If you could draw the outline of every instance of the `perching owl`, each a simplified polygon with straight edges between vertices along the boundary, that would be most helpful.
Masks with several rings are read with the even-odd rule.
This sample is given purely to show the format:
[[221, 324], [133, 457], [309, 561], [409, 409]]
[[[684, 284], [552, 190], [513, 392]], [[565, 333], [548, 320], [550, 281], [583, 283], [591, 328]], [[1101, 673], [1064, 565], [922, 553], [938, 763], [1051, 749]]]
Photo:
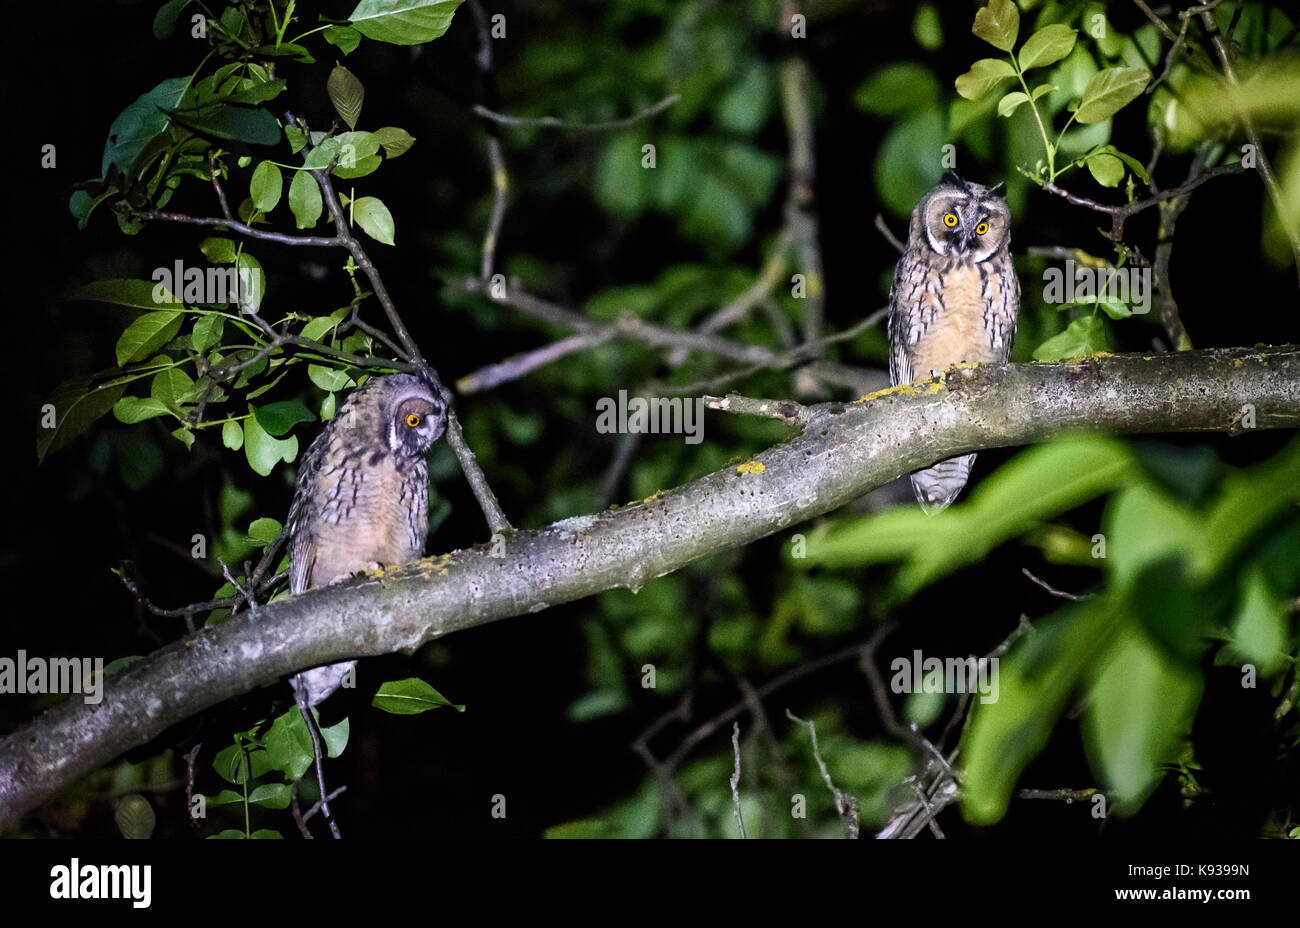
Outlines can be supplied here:
[[[891, 383], [896, 385], [934, 376], [961, 362], [1007, 362], [1015, 332], [1021, 292], [1009, 252], [1010, 218], [1002, 184], [991, 187], [965, 182], [949, 171], [940, 185], [924, 195], [912, 212], [907, 246], [896, 268], [890, 293], [889, 331]], [[948, 459], [910, 475], [913, 490], [924, 511], [933, 514], [948, 506], [966, 484], [975, 455], [971, 453]]]
[[[407, 373], [374, 378], [353, 392], [304, 455], [288, 520], [290, 539], [290, 591], [296, 593], [344, 579], [361, 570], [404, 563], [422, 557], [427, 533], [428, 476], [425, 455], [446, 428], [446, 410], [436, 383]], [[312, 707], [335, 691], [355, 660], [312, 669], [296, 675], [290, 682]]]

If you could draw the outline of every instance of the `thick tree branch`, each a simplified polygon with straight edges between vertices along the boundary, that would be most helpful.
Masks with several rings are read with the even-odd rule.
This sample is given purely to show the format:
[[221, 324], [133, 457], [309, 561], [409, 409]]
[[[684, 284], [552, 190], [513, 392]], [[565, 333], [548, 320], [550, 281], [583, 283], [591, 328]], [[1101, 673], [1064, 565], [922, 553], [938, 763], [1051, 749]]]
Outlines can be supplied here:
[[171, 726], [213, 705], [305, 668], [346, 659], [414, 649], [435, 638], [502, 618], [530, 613], [616, 587], [638, 588], [697, 559], [745, 544], [825, 513], [907, 472], [962, 452], [1036, 442], [1065, 430], [1088, 428], [1116, 433], [1242, 430], [1242, 407], [1251, 404], [1256, 428], [1300, 428], [1300, 347], [1177, 352], [1153, 356], [1105, 356], [1076, 362], [954, 368], [941, 377], [868, 395], [857, 402], [813, 405], [801, 433], [737, 467], [731, 466], [637, 504], [510, 535], [503, 558], [487, 550], [463, 550], [353, 579], [250, 610], [185, 638], [135, 663], [106, 682], [99, 705], [74, 699], [0, 741], [0, 829], [131, 747], [149, 742]]

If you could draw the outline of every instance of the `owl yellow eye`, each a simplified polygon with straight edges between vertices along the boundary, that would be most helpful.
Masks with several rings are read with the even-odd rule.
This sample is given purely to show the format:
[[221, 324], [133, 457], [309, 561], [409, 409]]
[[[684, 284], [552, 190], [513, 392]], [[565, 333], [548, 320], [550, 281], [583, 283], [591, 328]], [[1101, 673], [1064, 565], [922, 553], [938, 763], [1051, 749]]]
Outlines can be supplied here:
[[943, 222], [947, 227], [952, 228], [956, 226], [958, 222], [958, 219], [956, 215], [952, 213], [947, 213], [943, 218]]
[[987, 233], [989, 227], [987, 222], [982, 222], [977, 225], [975, 232], [981, 236]]
[[419, 415], [413, 413], [406, 416], [406, 423], [409, 427], [414, 428], [418, 427], [421, 423], [421, 419]]

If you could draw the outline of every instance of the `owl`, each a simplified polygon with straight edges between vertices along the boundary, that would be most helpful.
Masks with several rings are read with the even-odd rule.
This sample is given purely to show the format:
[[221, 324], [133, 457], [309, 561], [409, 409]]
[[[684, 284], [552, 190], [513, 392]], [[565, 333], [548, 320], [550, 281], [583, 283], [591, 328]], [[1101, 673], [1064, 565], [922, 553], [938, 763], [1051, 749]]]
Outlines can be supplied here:
[[[1010, 218], [1002, 183], [992, 187], [967, 182], [948, 171], [940, 185], [925, 195], [913, 209], [906, 248], [896, 268], [891, 288], [888, 322], [891, 383], [896, 385], [934, 376], [961, 362], [1007, 362], [1015, 332], [1021, 292], [1009, 252]], [[914, 493], [923, 510], [932, 515], [948, 506], [966, 484], [976, 454], [970, 453], [945, 460], [910, 475]]]
[[[296, 593], [345, 579], [358, 571], [407, 562], [422, 557], [427, 533], [428, 478], [425, 454], [446, 429], [446, 412], [439, 385], [430, 377], [398, 374], [373, 378], [352, 393], [310, 447], [302, 461], [289, 517], [290, 591]], [[309, 670], [296, 675], [291, 681], [296, 693], [313, 707], [335, 691], [355, 660]]]

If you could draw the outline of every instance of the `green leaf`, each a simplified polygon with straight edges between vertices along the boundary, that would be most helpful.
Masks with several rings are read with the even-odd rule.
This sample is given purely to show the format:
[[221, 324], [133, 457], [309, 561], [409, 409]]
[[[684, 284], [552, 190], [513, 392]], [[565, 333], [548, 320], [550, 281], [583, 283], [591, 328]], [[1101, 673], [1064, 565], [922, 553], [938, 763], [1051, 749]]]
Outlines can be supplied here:
[[346, 55], [350, 54], [360, 43], [362, 36], [357, 30], [349, 26], [331, 25], [324, 30], [323, 37], [329, 43], [336, 46]]
[[1231, 626], [1231, 638], [1233, 651], [1257, 666], [1261, 675], [1269, 676], [1287, 664], [1289, 633], [1289, 622], [1286, 602], [1272, 591], [1260, 567], [1253, 566], [1239, 579], [1240, 593], [1238, 605]]
[[1087, 155], [1085, 163], [1090, 173], [1099, 184], [1105, 187], [1117, 187], [1126, 174], [1123, 161], [1114, 155], [1102, 150]]
[[969, 71], [957, 77], [955, 81], [955, 87], [959, 95], [967, 99], [974, 100], [978, 99], [991, 90], [1003, 80], [1015, 76], [1014, 68], [1005, 60], [985, 58], [974, 62]]
[[125, 383], [92, 387], [92, 377], [78, 377], [66, 381], [58, 386], [46, 401], [46, 405], [53, 406], [53, 424], [48, 423], [44, 408], [38, 418], [37, 445], [38, 465], [49, 454], [64, 447], [75, 437], [83, 432], [95, 421], [110, 411], [125, 390]]
[[200, 250], [210, 263], [217, 264], [228, 264], [236, 261], [237, 247], [232, 239], [221, 237], [210, 237], [203, 240], [200, 244]]
[[313, 227], [321, 216], [323, 208], [323, 201], [319, 186], [313, 176], [306, 169], [294, 173], [289, 192], [289, 206], [294, 215], [297, 228], [302, 229]]
[[451, 703], [426, 682], [418, 678], [408, 678], [403, 680], [387, 682], [381, 686], [372, 701], [372, 705], [391, 714], [406, 715], [417, 714], [447, 705], [463, 713], [464, 706]]
[[163, 284], [137, 279], [109, 279], [92, 282], [72, 290], [65, 298], [70, 301], [82, 300], [108, 303], [150, 310], [156, 310], [160, 306], [170, 305], [179, 306], [179, 301]]
[[159, 416], [168, 414], [170, 411], [166, 403], [152, 397], [141, 397], [127, 396], [121, 398], [113, 407], [114, 417], [125, 424], [135, 424]]
[[929, 68], [917, 63], [903, 62], [888, 65], [878, 70], [857, 88], [854, 94], [854, 103], [859, 109], [881, 116], [890, 116], [910, 110], [928, 106], [939, 100], [940, 94], [939, 82]]
[[1122, 632], [1099, 662], [1100, 668], [1092, 681], [1082, 727], [1091, 763], [1106, 785], [1106, 792], [1117, 812], [1133, 813], [1163, 776], [1162, 766], [1173, 759], [1177, 748], [1190, 729], [1204, 684], [1199, 673], [1170, 660], [1138, 630], [1130, 629]]
[[1052, 361], [1075, 357], [1084, 357], [1103, 351], [1109, 350], [1111, 342], [1107, 325], [1101, 317], [1090, 315], [1075, 320], [1062, 332], [1046, 340], [1035, 349], [1032, 355], [1034, 360], [1045, 361]]
[[278, 438], [290, 431], [297, 423], [314, 421], [315, 417], [300, 400], [295, 400], [276, 402], [260, 407], [250, 405], [260, 426], [270, 435]]
[[1018, 34], [1019, 20], [1019, 12], [1013, 0], [990, 0], [989, 4], [977, 11], [972, 30], [975, 35], [1002, 51], [1011, 52]]
[[217, 753], [213, 762], [213, 766], [218, 775], [229, 782], [237, 785], [245, 782], [248, 778], [248, 760], [244, 747], [232, 744]]
[[1029, 101], [1029, 96], [1021, 91], [1013, 91], [1003, 96], [997, 105], [998, 115], [1002, 117], [1008, 117], [1024, 103]]
[[261, 548], [273, 543], [281, 532], [283, 527], [280, 522], [272, 518], [263, 517], [255, 520], [250, 524], [247, 534], [250, 540]]
[[224, 423], [222, 427], [222, 438], [223, 444], [226, 448], [237, 451], [244, 445], [243, 429], [238, 421], [231, 420]]
[[328, 96], [336, 111], [350, 129], [355, 129], [364, 101], [365, 91], [362, 82], [349, 70], [341, 64], [336, 64], [328, 77], [326, 87]]
[[356, 221], [369, 236], [384, 244], [394, 245], [395, 226], [392, 216], [385, 204], [378, 197], [359, 197], [353, 204], [353, 215]]
[[1050, 83], [1048, 84], [1043, 84], [1035, 88], [1030, 95], [1031, 100], [1036, 101], [1045, 94], [1049, 93], [1057, 87]]
[[405, 130], [397, 127], [383, 127], [370, 134], [376, 139], [383, 148], [388, 158], [395, 158], [409, 150], [415, 142], [415, 138]]
[[1105, 145], [1095, 152], [1088, 155], [1089, 160], [1095, 155], [1104, 153], [1120, 160], [1144, 183], [1149, 182], [1149, 177], [1144, 165], [1135, 158], [1120, 151], [1112, 145]]
[[308, 368], [308, 375], [314, 385], [327, 392], [336, 392], [355, 385], [355, 381], [346, 372], [315, 364], [310, 364]]
[[339, 160], [333, 172], [336, 176], [347, 179], [363, 176], [375, 170], [380, 164], [382, 159], [378, 155], [380, 147], [379, 141], [372, 132], [345, 132], [335, 137], [339, 153]]
[[301, 714], [297, 706], [292, 706], [275, 719], [264, 740], [268, 760], [273, 768], [281, 771], [288, 780], [300, 779], [314, 760], [311, 738]]
[[[252, 469], [261, 476], [268, 476], [279, 461], [291, 462], [296, 458], [298, 450], [298, 441], [296, 435], [283, 440], [270, 436], [258, 422], [256, 415], [252, 414], [244, 422], [244, 448], [247, 459]], [[254, 412], [250, 406], [250, 413]]]
[[195, 382], [185, 371], [177, 367], [171, 367], [156, 374], [151, 384], [151, 397], [163, 403], [169, 408], [175, 410], [194, 399]]
[[279, 166], [268, 160], [263, 160], [254, 171], [250, 183], [250, 193], [255, 205], [260, 211], [267, 213], [274, 209], [280, 200], [283, 188], [283, 183]]
[[1024, 768], [1042, 751], [1076, 687], [1099, 650], [1106, 645], [1118, 620], [1115, 610], [1099, 599], [1068, 606], [1049, 618], [1035, 621], [1033, 632], [1000, 661], [998, 701], [983, 704], [973, 698], [973, 714], [959, 747], [963, 767], [962, 812], [970, 822], [986, 825], [1000, 821], [1007, 809], [1013, 790]]
[[340, 756], [348, 742], [350, 730], [350, 723], [348, 718], [344, 717], [341, 721], [332, 726], [321, 728], [320, 733], [325, 744], [327, 757], [334, 758]]
[[1118, 67], [1098, 71], [1089, 82], [1085, 89], [1075, 117], [1077, 122], [1087, 125], [1101, 122], [1110, 117], [1139, 96], [1145, 88], [1150, 75], [1144, 68]]
[[256, 312], [260, 306], [265, 293], [266, 275], [259, 261], [247, 252], [239, 252], [234, 263], [238, 281], [239, 308], [244, 312]]
[[225, 321], [224, 317], [216, 313], [210, 313], [199, 317], [195, 322], [191, 337], [191, 344], [195, 352], [203, 355], [212, 347], [219, 343], [223, 334]]
[[170, 0], [156, 12], [153, 23], [153, 34], [156, 39], [163, 40], [170, 38], [174, 32], [176, 23], [180, 13], [193, 0]]
[[166, 130], [171, 120], [167, 111], [178, 106], [190, 86], [191, 76], [166, 79], [125, 108], [114, 121], [110, 129], [101, 164], [101, 175], [106, 176], [114, 165], [134, 180], [138, 175], [134, 169], [137, 162], [157, 137]]
[[176, 122], [206, 137], [225, 140], [239, 141], [259, 145], [274, 145], [281, 139], [281, 127], [274, 115], [264, 108], [229, 104], [222, 104], [201, 115], [197, 115], [180, 110], [171, 110], [170, 115]]
[[815, 530], [808, 538], [806, 557], [791, 562], [792, 566], [853, 567], [902, 560], [904, 564], [895, 574], [893, 593], [906, 598], [939, 577], [981, 559], [999, 545], [1132, 480], [1136, 469], [1131, 455], [1122, 442], [1093, 437], [1054, 441], [1023, 451], [977, 485], [968, 499], [949, 508], [941, 516], [947, 526], [937, 533], [934, 519], [915, 507], [897, 507], [855, 519], [842, 519]]
[[151, 355], [174, 338], [182, 325], [184, 313], [180, 311], [158, 311], [145, 313], [131, 323], [119, 338], [115, 350], [118, 365], [123, 366]]
[[[250, 804], [256, 804], [273, 809], [287, 809], [291, 803], [291, 786], [286, 783], [265, 783], [255, 788], [249, 793], [248, 800]], [[273, 835], [267, 834], [266, 830], [259, 830], [251, 836], [255, 838], [262, 837], [279, 837], [278, 833]]]
[[1034, 67], [1050, 65], [1066, 57], [1073, 49], [1078, 31], [1068, 26], [1054, 23], [1039, 30], [1023, 43], [1018, 59], [1022, 72]]
[[447, 31], [455, 11], [463, 0], [362, 0], [348, 17], [352, 26], [363, 35], [374, 40], [400, 45], [414, 45], [437, 39]]

